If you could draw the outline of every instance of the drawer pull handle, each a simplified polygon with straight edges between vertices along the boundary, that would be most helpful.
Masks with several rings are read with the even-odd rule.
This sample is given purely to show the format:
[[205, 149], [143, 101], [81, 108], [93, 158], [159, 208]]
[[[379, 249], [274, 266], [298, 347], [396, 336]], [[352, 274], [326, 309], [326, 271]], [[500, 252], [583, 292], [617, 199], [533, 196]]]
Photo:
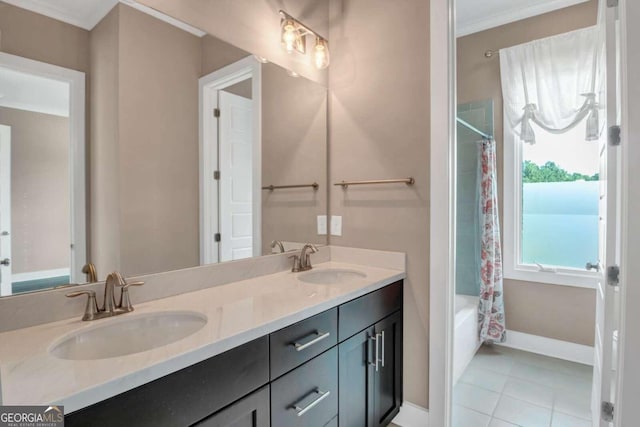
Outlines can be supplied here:
[[319, 396], [305, 407], [301, 407], [296, 404], [292, 405], [293, 408], [296, 412], [298, 417], [302, 416], [325, 399], [330, 395], [330, 391], [321, 391], [318, 389], [316, 389], [311, 393]]
[[330, 333], [329, 332], [323, 333], [317, 331], [313, 334], [318, 336], [315, 338], [308, 342], [303, 344], [296, 342], [295, 341], [292, 345], [295, 347], [296, 351], [301, 351], [329, 337]]

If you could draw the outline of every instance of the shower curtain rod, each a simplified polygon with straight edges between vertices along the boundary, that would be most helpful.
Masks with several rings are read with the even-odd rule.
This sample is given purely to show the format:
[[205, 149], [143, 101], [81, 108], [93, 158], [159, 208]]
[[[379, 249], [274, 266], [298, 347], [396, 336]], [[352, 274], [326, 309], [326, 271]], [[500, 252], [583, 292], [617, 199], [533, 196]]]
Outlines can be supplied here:
[[489, 140], [493, 139], [493, 137], [481, 131], [467, 122], [462, 119], [458, 117], [456, 117], [457, 122], [459, 123], [470, 130], [478, 134], [482, 137]]

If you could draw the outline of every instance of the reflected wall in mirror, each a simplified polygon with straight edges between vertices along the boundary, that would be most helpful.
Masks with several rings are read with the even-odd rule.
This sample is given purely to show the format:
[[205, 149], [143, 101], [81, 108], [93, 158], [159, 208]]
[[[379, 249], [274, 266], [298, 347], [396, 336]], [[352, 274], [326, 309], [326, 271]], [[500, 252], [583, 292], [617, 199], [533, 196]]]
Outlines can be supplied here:
[[279, 252], [281, 247], [270, 243], [278, 239], [288, 251], [307, 242], [326, 245], [326, 236], [317, 234], [316, 217], [327, 213], [326, 88], [303, 78], [294, 78], [277, 65], [259, 62], [252, 54], [143, 6], [111, 2], [110, 8], [99, 10], [94, 1], [67, 11], [69, 16], [101, 16], [94, 22], [72, 25], [23, 8], [19, 0], [10, 0], [11, 5], [0, 1], [0, 229], [0, 271], [3, 296], [85, 281], [84, 264], [96, 265], [98, 281], [115, 269], [128, 276], [147, 274]]

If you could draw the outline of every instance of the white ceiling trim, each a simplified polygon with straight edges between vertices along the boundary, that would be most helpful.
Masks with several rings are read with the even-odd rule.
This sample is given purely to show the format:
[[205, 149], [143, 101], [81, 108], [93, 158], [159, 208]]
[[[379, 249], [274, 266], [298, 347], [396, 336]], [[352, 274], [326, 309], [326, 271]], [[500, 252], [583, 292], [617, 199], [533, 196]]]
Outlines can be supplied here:
[[192, 34], [198, 37], [203, 37], [207, 33], [201, 30], [151, 8], [140, 4], [133, 0], [99, 0], [85, 3], [84, 8], [80, 7], [75, 7], [67, 1], [65, 4], [56, 0], [1, 0], [7, 3], [51, 18], [57, 20], [88, 30], [92, 30], [112, 9], [119, 2], [124, 4]]
[[507, 24], [560, 9], [583, 3], [590, 0], [553, 0], [542, 3], [533, 3], [526, 7], [515, 10], [507, 10], [502, 13], [494, 14], [486, 17], [480, 16], [476, 20], [465, 22], [458, 22], [456, 30], [456, 36], [461, 37]]
[[106, 0], [97, 2], [98, 7], [94, 7], [93, 10], [77, 11], [81, 13], [71, 13], [68, 7], [62, 7], [54, 1], [40, 0], [1, 0], [7, 3], [52, 18], [90, 31], [118, 2], [118, 0]]
[[147, 14], [176, 27], [194, 35], [198, 37], [204, 37], [207, 33], [182, 21], [176, 19], [154, 9], [141, 4], [136, 2], [132, 0], [120, 0], [120, 2], [137, 10]]

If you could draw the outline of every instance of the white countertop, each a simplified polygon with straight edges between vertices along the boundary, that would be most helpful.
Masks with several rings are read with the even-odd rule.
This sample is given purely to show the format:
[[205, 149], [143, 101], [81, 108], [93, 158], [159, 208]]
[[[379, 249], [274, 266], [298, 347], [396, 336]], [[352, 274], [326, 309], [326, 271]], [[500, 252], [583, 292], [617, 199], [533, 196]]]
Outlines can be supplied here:
[[[162, 377], [336, 306], [404, 278], [405, 271], [330, 261], [315, 266], [314, 270], [341, 268], [357, 270], [366, 274], [366, 278], [356, 278], [344, 284], [316, 285], [300, 281], [297, 273], [283, 272], [216, 286], [206, 289], [139, 304], [134, 303], [135, 311], [115, 318], [84, 322], [78, 318], [65, 320], [7, 332], [0, 334], [0, 367], [1, 405], [61, 404], [65, 406], [65, 412], [69, 413]], [[105, 322], [141, 313], [178, 310], [194, 311], [205, 315], [208, 320], [204, 327], [192, 335], [162, 347], [134, 354], [108, 359], [74, 361], [59, 359], [48, 353], [51, 344], [64, 335]]]

